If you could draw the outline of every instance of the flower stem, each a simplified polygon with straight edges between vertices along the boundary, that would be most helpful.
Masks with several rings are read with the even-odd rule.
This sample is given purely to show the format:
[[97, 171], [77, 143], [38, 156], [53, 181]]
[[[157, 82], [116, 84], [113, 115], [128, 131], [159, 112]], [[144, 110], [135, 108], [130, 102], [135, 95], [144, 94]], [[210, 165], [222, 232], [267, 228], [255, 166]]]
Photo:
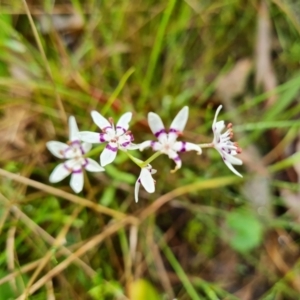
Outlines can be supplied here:
[[117, 87], [112, 94], [108, 100], [106, 104], [102, 110], [101, 109], [101, 114], [104, 115], [105, 115], [117, 97], [123, 88], [125, 84], [128, 79], [133, 73], [136, 70], [132, 67], [129, 69], [128, 69], [121, 79]]
[[148, 164], [154, 160], [159, 156], [162, 154], [162, 153], [158, 151], [158, 152], [155, 153], [149, 158], [144, 162], [143, 161], [142, 167], [144, 167], [148, 165]]
[[197, 145], [201, 148], [209, 148], [214, 147], [213, 143], [206, 143], [204, 144], [199, 144]]
[[141, 168], [143, 167], [144, 162], [141, 160], [133, 156], [126, 151], [123, 151], [133, 162]]

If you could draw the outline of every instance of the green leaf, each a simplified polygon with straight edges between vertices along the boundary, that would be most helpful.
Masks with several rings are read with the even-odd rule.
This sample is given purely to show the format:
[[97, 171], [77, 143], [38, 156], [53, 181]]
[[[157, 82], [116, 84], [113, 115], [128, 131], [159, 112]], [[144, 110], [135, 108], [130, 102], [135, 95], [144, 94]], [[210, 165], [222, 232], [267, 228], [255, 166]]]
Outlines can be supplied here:
[[[6, 283], [0, 285], [0, 291], [1, 299], [15, 299], [15, 296], [13, 291], [9, 283], [10, 282], [6, 282]], [[2, 278], [6, 276], [7, 274], [2, 270], [0, 270], [0, 278]]]
[[136, 281], [131, 283], [129, 287], [129, 296], [130, 300], [142, 300], [140, 299], [147, 300], [158, 300], [162, 299], [160, 298], [158, 293], [154, 287], [147, 281], [143, 279], [140, 279]]
[[106, 171], [109, 175], [115, 179], [125, 183], [132, 184], [137, 180], [136, 176], [133, 175], [129, 173], [120, 171], [117, 168], [110, 164], [105, 167]]
[[119, 298], [124, 295], [121, 285], [118, 282], [114, 281], [103, 281], [102, 283], [94, 287], [88, 291], [88, 293], [93, 299], [97, 300], [102, 299], [107, 299], [103, 297], [112, 296]]
[[105, 206], [108, 207], [109, 207], [111, 203], [112, 203], [115, 198], [115, 193], [116, 191], [114, 187], [112, 186], [110, 186], [106, 188], [99, 201], [100, 204]]
[[238, 209], [231, 212], [227, 215], [226, 222], [227, 226], [232, 233], [229, 238], [229, 243], [231, 247], [235, 250], [239, 252], [247, 252], [258, 246], [261, 243], [263, 235], [263, 229], [262, 225], [252, 211], [244, 209]]

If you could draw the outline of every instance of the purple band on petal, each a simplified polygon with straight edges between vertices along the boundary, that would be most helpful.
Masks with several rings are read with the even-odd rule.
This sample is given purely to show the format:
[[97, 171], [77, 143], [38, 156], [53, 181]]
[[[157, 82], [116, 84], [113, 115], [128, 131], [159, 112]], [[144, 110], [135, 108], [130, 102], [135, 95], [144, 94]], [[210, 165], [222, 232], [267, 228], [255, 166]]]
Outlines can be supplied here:
[[86, 158], [84, 162], [82, 165], [84, 168], [88, 165], [88, 160]]
[[150, 145], [154, 151], [154, 147], [157, 142], [155, 141], [151, 141], [151, 144]]
[[85, 153], [85, 152], [83, 148], [81, 143], [80, 146], [81, 147], [79, 147], [82, 155], [86, 154]]
[[121, 129], [123, 132], [124, 134], [126, 131], [126, 129], [121, 126], [116, 126], [116, 129]]
[[66, 154], [70, 149], [70, 147], [66, 148], [63, 152], [63, 157], [66, 158]]
[[114, 152], [117, 152], [118, 148], [119, 147], [114, 147], [108, 144], [107, 144], [106, 148]]
[[112, 129], [112, 126], [107, 126], [103, 128], [102, 129], [101, 127], [102, 131], [106, 131], [108, 129]]
[[178, 134], [179, 131], [177, 129], [171, 128], [169, 129], [169, 133], [173, 133]]
[[100, 133], [99, 136], [99, 140], [101, 143], [106, 141], [104, 137], [105, 133]]
[[123, 143], [122, 142], [121, 146], [126, 148], [127, 146], [131, 144], [131, 141], [128, 141]]
[[186, 142], [184, 141], [180, 142], [182, 143], [181, 149], [178, 151], [182, 152], [185, 152], [186, 150]]
[[180, 157], [178, 156], [173, 159], [173, 160], [177, 162], [181, 161]]
[[73, 145], [71, 146], [76, 145], [81, 145], [81, 142], [79, 140], [75, 140], [71, 142], [70, 145]]
[[131, 142], [134, 141], [134, 137], [132, 133], [126, 135], [129, 136]]
[[66, 170], [70, 172], [72, 172], [72, 169], [67, 166], [65, 162], [63, 165]]
[[79, 170], [73, 170], [72, 173], [74, 174], [78, 174], [82, 173], [82, 169], [77, 169]]
[[162, 134], [166, 133], [166, 131], [164, 128], [159, 131], [155, 133], [155, 137], [157, 138]]
[[141, 183], [140, 177], [138, 180], [139, 183]]

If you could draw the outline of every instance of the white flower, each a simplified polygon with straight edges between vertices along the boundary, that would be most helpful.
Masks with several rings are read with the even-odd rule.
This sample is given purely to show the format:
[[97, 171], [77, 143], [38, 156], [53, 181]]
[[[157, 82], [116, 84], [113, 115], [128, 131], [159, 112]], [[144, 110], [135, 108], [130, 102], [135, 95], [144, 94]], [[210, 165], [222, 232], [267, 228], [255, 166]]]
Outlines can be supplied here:
[[83, 188], [84, 179], [83, 168], [91, 172], [100, 172], [105, 170], [97, 162], [89, 158], [85, 158], [84, 155], [86, 153], [90, 150], [92, 145], [88, 143], [81, 143], [79, 139], [78, 133], [78, 129], [76, 121], [74, 117], [70, 115], [69, 120], [69, 140], [68, 144], [63, 143], [56, 141], [49, 141], [46, 145], [49, 151], [55, 156], [62, 159], [68, 159], [64, 162], [55, 167], [50, 176], [49, 181], [53, 183], [59, 182], [69, 175], [72, 174], [71, 176], [70, 185], [74, 192], [77, 193], [81, 192]]
[[132, 117], [132, 113], [128, 112], [122, 115], [115, 127], [112, 119], [106, 120], [101, 114], [96, 111], [92, 111], [91, 115], [94, 122], [102, 131], [101, 133], [96, 133], [87, 131], [83, 131], [79, 133], [81, 140], [90, 143], [101, 143], [108, 142], [105, 149], [103, 151], [100, 156], [100, 162], [102, 166], [104, 166], [114, 161], [118, 150], [119, 149], [125, 150], [129, 149], [133, 149], [137, 148], [131, 143], [134, 139], [130, 131], [128, 131], [130, 121]]
[[243, 177], [240, 173], [236, 171], [232, 165], [242, 165], [242, 161], [234, 156], [241, 152], [241, 149], [239, 148], [237, 143], [233, 143], [233, 142], [229, 140], [233, 137], [232, 125], [230, 122], [227, 126], [227, 132], [221, 133], [224, 129], [225, 125], [224, 121], [217, 121], [217, 117], [219, 113], [222, 108], [222, 105], [220, 105], [217, 110], [214, 119], [213, 123], [212, 128], [214, 134], [214, 138], [212, 144], [213, 147], [219, 152], [222, 157], [224, 162], [230, 170], [238, 176]]
[[135, 201], [137, 204], [138, 200], [138, 195], [141, 183], [148, 193], [153, 193], [155, 190], [155, 182], [153, 178], [152, 179], [152, 174], [155, 174], [157, 171], [154, 169], [152, 167], [149, 163], [147, 166], [141, 169], [141, 172], [139, 177], [136, 182], [135, 187]]
[[202, 152], [201, 148], [195, 144], [183, 141], [176, 141], [178, 137], [182, 134], [188, 118], [188, 107], [184, 106], [178, 113], [171, 124], [168, 134], [166, 131], [163, 123], [160, 117], [156, 114], [151, 111], [148, 115], [148, 122], [151, 130], [155, 136], [159, 141], [146, 141], [140, 144], [140, 151], [150, 146], [155, 151], [159, 151], [169, 156], [170, 159], [173, 159], [176, 165], [175, 169], [172, 171], [175, 171], [181, 167], [182, 163], [180, 157], [178, 156], [178, 152], [184, 152], [194, 150], [201, 154]]

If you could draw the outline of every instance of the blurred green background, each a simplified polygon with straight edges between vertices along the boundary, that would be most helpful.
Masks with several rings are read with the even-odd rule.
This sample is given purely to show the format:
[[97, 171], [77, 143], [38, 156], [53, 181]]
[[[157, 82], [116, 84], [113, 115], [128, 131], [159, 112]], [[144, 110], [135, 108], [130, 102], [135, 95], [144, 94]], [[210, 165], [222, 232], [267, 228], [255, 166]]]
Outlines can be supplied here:
[[[120, 0], [10, 1], [0, 2], [0, 251], [0, 299], [128, 299], [133, 300], [180, 299], [253, 299], [276, 300], [299, 299], [300, 291], [300, 186], [299, 121], [300, 107], [300, 6], [297, 0], [231, 0], [139, 1]], [[81, 130], [96, 130], [89, 113], [94, 109], [116, 120], [127, 111], [133, 111], [131, 128], [136, 144], [153, 137], [147, 124], [147, 112], [157, 112], [168, 126], [182, 106], [189, 105], [190, 113], [183, 139], [196, 143], [209, 143], [212, 139], [211, 127], [215, 111], [221, 103], [223, 108], [220, 118], [233, 123], [235, 138], [244, 150], [240, 157], [245, 165], [236, 168], [244, 175], [242, 180], [230, 172], [215, 149], [205, 149], [200, 157], [190, 153], [182, 153], [183, 167], [174, 174], [169, 173], [174, 164], [164, 154], [151, 164], [155, 168], [156, 192], [148, 195], [141, 187], [139, 203], [134, 203], [134, 185], [140, 171], [122, 152], [104, 173], [88, 174], [84, 191], [77, 196], [71, 192], [68, 179], [51, 186], [47, 178], [59, 161], [48, 152], [44, 144], [50, 140], [67, 141], [67, 117], [74, 114]], [[151, 150], [131, 152], [144, 161], [152, 154]]]

